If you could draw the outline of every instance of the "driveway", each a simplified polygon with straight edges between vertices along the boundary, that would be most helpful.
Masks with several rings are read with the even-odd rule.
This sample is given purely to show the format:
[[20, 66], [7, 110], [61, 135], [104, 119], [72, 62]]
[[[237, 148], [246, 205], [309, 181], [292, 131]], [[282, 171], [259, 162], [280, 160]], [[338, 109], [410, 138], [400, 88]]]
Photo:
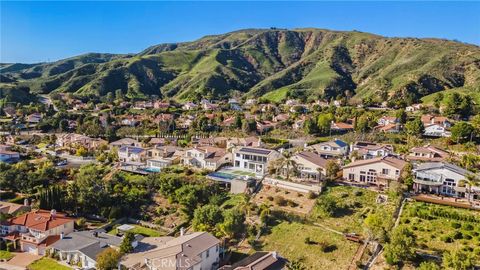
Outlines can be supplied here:
[[17, 270], [22, 270], [26, 269], [27, 266], [36, 260], [40, 259], [42, 257], [40, 256], [28, 253], [18, 253], [14, 252], [15, 256], [10, 260], [8, 262], [0, 263], [0, 269]]

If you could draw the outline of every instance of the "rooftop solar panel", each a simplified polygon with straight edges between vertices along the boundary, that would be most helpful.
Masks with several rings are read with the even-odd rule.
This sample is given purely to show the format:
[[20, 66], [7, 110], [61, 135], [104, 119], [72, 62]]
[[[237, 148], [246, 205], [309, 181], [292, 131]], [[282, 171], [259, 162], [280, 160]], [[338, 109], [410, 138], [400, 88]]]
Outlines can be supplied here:
[[240, 151], [243, 152], [251, 153], [256, 154], [267, 155], [272, 151], [270, 150], [263, 149], [249, 148], [241, 148]]

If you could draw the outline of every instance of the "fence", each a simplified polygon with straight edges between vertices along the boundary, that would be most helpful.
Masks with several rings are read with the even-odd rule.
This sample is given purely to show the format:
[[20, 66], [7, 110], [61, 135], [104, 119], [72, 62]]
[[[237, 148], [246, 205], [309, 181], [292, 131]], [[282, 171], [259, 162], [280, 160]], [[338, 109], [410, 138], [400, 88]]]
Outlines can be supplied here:
[[298, 192], [309, 193], [307, 192], [321, 193], [322, 191], [322, 187], [318, 185], [310, 185], [286, 181], [270, 178], [266, 178], [261, 182], [265, 185], [281, 188]]

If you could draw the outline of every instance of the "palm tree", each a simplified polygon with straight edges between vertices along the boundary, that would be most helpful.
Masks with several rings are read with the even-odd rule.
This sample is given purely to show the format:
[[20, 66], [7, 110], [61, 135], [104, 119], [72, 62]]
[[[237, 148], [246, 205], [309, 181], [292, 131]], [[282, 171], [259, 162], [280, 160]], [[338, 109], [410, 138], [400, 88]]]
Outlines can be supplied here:
[[470, 173], [465, 176], [465, 179], [461, 180], [460, 183], [467, 186], [466, 190], [468, 202], [471, 203], [471, 200], [472, 186], [479, 186], [480, 184], [480, 179], [474, 174]]
[[283, 156], [284, 157], [280, 158], [278, 165], [279, 164], [278, 170], [280, 170], [284, 172], [286, 176], [286, 177], [287, 182], [290, 178], [290, 174], [293, 173], [297, 173], [298, 171], [298, 166], [296, 162], [292, 159], [292, 154], [286, 151], [284, 151], [282, 152]]

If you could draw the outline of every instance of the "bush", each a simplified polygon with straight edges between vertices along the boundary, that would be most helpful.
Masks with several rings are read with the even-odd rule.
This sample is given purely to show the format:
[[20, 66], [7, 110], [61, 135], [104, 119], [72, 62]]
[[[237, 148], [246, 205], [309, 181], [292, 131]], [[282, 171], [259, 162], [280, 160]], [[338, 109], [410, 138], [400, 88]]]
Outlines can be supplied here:
[[305, 237], [304, 242], [305, 244], [310, 245], [312, 242], [310, 238], [311, 237]]
[[466, 223], [462, 226], [463, 228], [464, 229], [468, 231], [472, 231], [474, 229], [473, 225], [469, 224], [470, 223]]
[[267, 200], [272, 201], [275, 199], [271, 196], [267, 196], [267, 198], [266, 196]]
[[356, 190], [356, 192], [355, 190], [353, 194], [356, 196], [362, 196], [363, 195], [363, 191], [359, 190]]
[[340, 194], [340, 198], [344, 198], [348, 197], [348, 193], [343, 192], [343, 193]]
[[288, 203], [287, 202], [284, 197], [280, 196], [276, 196], [274, 199], [275, 204], [277, 204], [279, 206], [284, 206]]
[[461, 227], [461, 224], [457, 222], [452, 222], [451, 226], [453, 227], [451, 228], [457, 229]]
[[287, 205], [293, 208], [293, 207], [297, 207], [299, 205], [297, 203], [291, 200], [288, 200], [287, 203]]
[[463, 238], [463, 234], [460, 232], [458, 231], [454, 233], [452, 237], [454, 238], [452, 239], [461, 239]]
[[317, 196], [314, 192], [310, 191], [307, 193], [307, 198], [309, 199], [313, 199], [317, 198]]

